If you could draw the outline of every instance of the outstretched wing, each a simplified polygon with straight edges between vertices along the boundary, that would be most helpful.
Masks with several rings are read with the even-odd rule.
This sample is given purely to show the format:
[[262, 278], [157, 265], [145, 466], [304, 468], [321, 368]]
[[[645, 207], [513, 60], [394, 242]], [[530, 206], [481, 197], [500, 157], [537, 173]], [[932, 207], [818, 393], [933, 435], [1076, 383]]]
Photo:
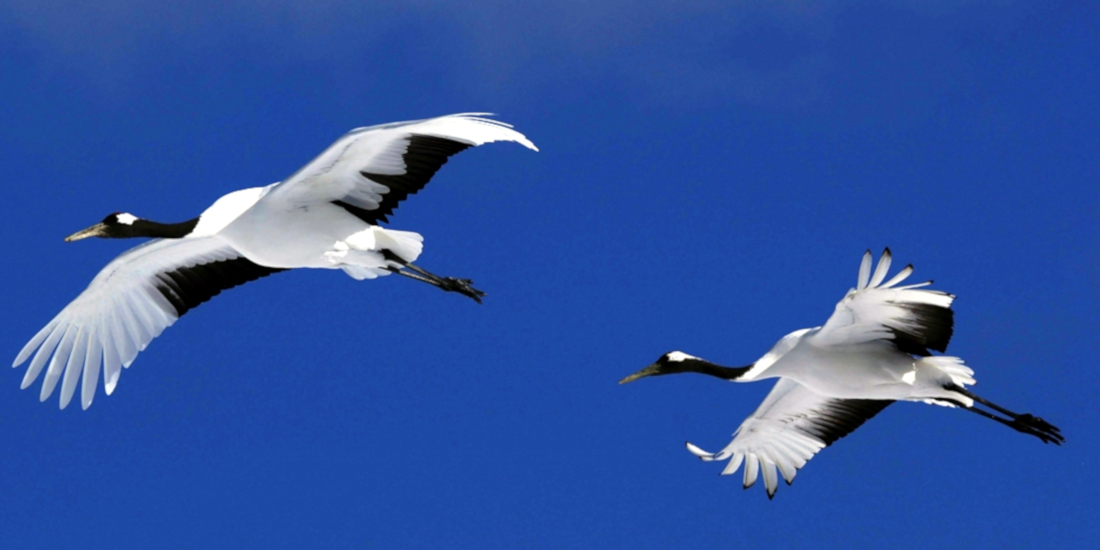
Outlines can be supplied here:
[[955, 297], [945, 292], [923, 289], [933, 281], [898, 287], [894, 286], [905, 280], [913, 271], [912, 265], [907, 266], [887, 282], [883, 282], [890, 268], [892, 257], [888, 247], [883, 253], [873, 274], [871, 273], [872, 255], [868, 250], [862, 260], [857, 288], [851, 290], [837, 305], [833, 314], [821, 329], [810, 337], [815, 344], [828, 346], [851, 345], [877, 340], [890, 340], [902, 352], [924, 356], [930, 355], [929, 350], [945, 352], [953, 332], [953, 312], [950, 307]]
[[102, 364], [106, 394], [112, 394], [123, 366], [128, 367], [149, 342], [188, 311], [224, 290], [282, 270], [260, 266], [241, 256], [235, 249], [216, 237], [152, 240], [123, 253], [102, 269], [89, 286], [26, 344], [13, 363], [16, 368], [34, 355], [22, 382], [22, 388], [30, 387], [49, 362], [40, 395], [41, 400], [48, 398], [61, 379], [60, 408], [67, 406], [83, 373], [82, 407], [86, 409], [93, 400]]
[[688, 450], [705, 461], [730, 460], [721, 474], [726, 475], [734, 473], [744, 463], [743, 487], [748, 488], [756, 482], [758, 475], [762, 474], [769, 499], [773, 497], [778, 487], [777, 467], [787, 484], [791, 483], [799, 470], [822, 449], [850, 433], [893, 402], [889, 400], [834, 399], [821, 396], [789, 379], [781, 378], [757, 410], [741, 424], [730, 444], [717, 453], [709, 453], [688, 442]]
[[526, 137], [512, 129], [510, 125], [481, 117], [482, 113], [467, 113], [417, 121], [393, 123], [353, 130], [341, 138], [308, 164], [287, 179], [275, 185], [264, 199], [270, 205], [279, 200], [288, 209], [326, 202], [336, 203], [369, 224], [384, 222], [401, 201], [423, 188], [449, 157], [468, 148], [496, 141], [513, 141], [533, 150], [538, 150]]

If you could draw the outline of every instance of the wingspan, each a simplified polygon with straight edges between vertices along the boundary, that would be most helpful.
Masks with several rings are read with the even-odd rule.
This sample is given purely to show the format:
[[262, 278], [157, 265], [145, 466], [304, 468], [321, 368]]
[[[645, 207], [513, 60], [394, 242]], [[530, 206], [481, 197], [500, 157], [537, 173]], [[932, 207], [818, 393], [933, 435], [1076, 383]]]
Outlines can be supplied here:
[[394, 123], [353, 130], [338, 140], [320, 155], [286, 180], [275, 185], [264, 199], [270, 205], [279, 200], [288, 209], [326, 202], [337, 204], [368, 223], [384, 222], [401, 201], [423, 188], [449, 157], [468, 148], [496, 141], [513, 141], [537, 152], [536, 147], [523, 135], [504, 123], [482, 117], [483, 113], [467, 113], [416, 121]]
[[789, 485], [803, 466], [822, 449], [850, 433], [893, 402], [888, 400], [833, 399], [819, 395], [789, 379], [781, 378], [757, 410], [740, 425], [730, 444], [717, 453], [709, 453], [690, 443], [686, 443], [688, 450], [705, 461], [730, 460], [721, 474], [726, 475], [734, 473], [744, 464], [743, 487], [751, 487], [762, 473], [768, 497], [773, 498], [778, 486], [776, 468]]
[[955, 296], [944, 292], [924, 289], [932, 281], [899, 287], [894, 286], [905, 280], [913, 271], [913, 266], [907, 266], [891, 279], [884, 282], [892, 261], [891, 251], [887, 248], [883, 253], [873, 273], [871, 272], [872, 256], [868, 250], [862, 260], [857, 288], [851, 290], [837, 305], [833, 314], [819, 331], [812, 336], [814, 344], [829, 346], [851, 345], [877, 340], [891, 340], [900, 351], [916, 355], [928, 356], [931, 350], [945, 352], [953, 332], [953, 312], [950, 308]]
[[224, 290], [281, 270], [260, 266], [246, 259], [230, 246], [216, 237], [152, 240], [123, 253], [104, 268], [81, 294], [67, 306], [26, 344], [13, 363], [17, 367], [33, 356], [22, 383], [23, 388], [31, 386], [49, 361], [40, 395], [43, 401], [51, 395], [60, 379], [61, 383], [60, 408], [67, 406], [83, 373], [82, 407], [86, 409], [93, 400], [102, 364], [106, 394], [112, 394], [123, 366], [128, 367], [149, 342], [188, 311]]

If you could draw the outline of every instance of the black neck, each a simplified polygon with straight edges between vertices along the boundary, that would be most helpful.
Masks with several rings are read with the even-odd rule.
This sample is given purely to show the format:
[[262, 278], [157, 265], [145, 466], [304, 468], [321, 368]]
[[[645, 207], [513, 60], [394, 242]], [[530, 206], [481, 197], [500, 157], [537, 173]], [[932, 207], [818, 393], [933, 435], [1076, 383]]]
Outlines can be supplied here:
[[165, 238], [181, 238], [189, 234], [193, 231], [200, 218], [196, 218], [183, 222], [172, 224], [165, 224], [142, 219], [135, 220], [130, 226], [119, 226], [122, 228], [129, 228], [129, 231], [121, 231], [118, 236], [123, 238], [140, 237]]
[[703, 360], [690, 358], [680, 362], [683, 372], [694, 372], [711, 376], [727, 380], [735, 380], [740, 378], [746, 374], [753, 365], [742, 367], [726, 367]]

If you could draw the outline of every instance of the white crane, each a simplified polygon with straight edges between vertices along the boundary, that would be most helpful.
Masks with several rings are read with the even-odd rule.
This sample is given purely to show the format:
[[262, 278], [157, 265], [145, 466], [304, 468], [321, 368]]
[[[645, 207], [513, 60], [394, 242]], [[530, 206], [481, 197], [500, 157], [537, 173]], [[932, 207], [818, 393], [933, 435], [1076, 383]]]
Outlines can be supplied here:
[[[868, 250], [863, 257], [856, 288], [849, 291], [823, 326], [795, 331], [784, 337], [756, 362], [744, 367], [726, 367], [677, 351], [667, 353], [650, 366], [621, 380], [620, 385], [647, 376], [694, 372], [738, 382], [780, 378], [758, 409], [736, 429], [732, 442], [719, 452], [709, 453], [688, 442], [688, 450], [705, 461], [729, 461], [721, 474], [730, 475], [744, 464], [743, 486], [748, 489], [762, 473], [768, 497], [773, 498], [778, 486], [777, 469], [789, 485], [797, 473], [817, 452], [848, 434], [895, 401], [917, 401], [951, 407], [961, 407], [1052, 444], [1065, 442], [1058, 428], [1031, 414], [1018, 414], [980, 398], [964, 387], [975, 383], [972, 370], [958, 357], [932, 356], [929, 350], [945, 351], [953, 332], [952, 294], [925, 289], [931, 282], [899, 286], [914, 270], [910, 264], [886, 282], [892, 255], [887, 247], [872, 274], [872, 255]], [[980, 403], [1004, 417], [976, 407]]]
[[465, 149], [496, 141], [513, 141], [537, 152], [533, 143], [505, 123], [484, 118], [485, 113], [467, 113], [416, 121], [386, 124], [352, 130], [287, 179], [271, 185], [234, 191], [220, 198], [195, 219], [175, 224], [154, 223], [127, 213], [114, 213], [95, 225], [64, 239], [153, 237], [158, 238], [124, 252], [99, 272], [90, 285], [27, 343], [13, 362], [14, 368], [31, 359], [21, 385], [28, 388], [46, 368], [39, 399], [46, 400], [61, 380], [60, 407], [65, 409], [82, 377], [81, 404], [85, 409], [92, 404], [102, 364], [105, 390], [109, 396], [116, 386], [122, 367], [128, 367], [149, 342], [188, 311], [226, 289], [290, 268], [339, 268], [358, 281], [396, 273], [481, 301], [485, 293], [473, 288], [471, 280], [437, 276], [412, 264], [422, 252], [422, 235], [379, 227], [402, 200], [423, 188], [449, 157]]

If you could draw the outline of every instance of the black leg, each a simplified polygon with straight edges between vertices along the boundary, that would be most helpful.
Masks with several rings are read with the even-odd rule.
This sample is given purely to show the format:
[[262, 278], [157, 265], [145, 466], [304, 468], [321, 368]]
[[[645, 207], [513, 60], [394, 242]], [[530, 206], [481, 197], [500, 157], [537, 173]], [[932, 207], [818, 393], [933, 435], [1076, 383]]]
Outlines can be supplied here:
[[439, 286], [439, 283], [435, 280], [423, 277], [413, 272], [390, 266], [385, 269], [391, 272], [400, 275], [422, 282], [430, 284], [434, 286]]
[[1045, 443], [1053, 443], [1060, 446], [1064, 439], [1060, 434], [1041, 431], [1018, 421], [999, 417], [987, 411], [971, 407], [966, 407], [960, 403], [959, 406], [964, 409], [973, 412], [978, 415], [995, 421], [1005, 425], [1019, 432], [1034, 436], [1040, 439]]
[[450, 277], [440, 277], [408, 262], [386, 249], [382, 249], [382, 253], [385, 259], [398, 264], [401, 268], [393, 267], [387, 268], [392, 272], [423, 282], [427, 283], [449, 292], [457, 292], [469, 297], [480, 304], [486, 293], [472, 287], [473, 281], [468, 279], [461, 279]]
[[1037, 437], [1045, 443], [1053, 443], [1060, 446], [1065, 440], [1059, 429], [1042, 419], [1029, 414], [1020, 414], [1007, 410], [976, 395], [962, 387], [954, 384], [949, 384], [944, 388], [970, 398], [975, 402], [988, 407], [1009, 417], [1003, 418], [984, 410], [973, 407], [966, 407], [960, 403], [955, 402], [960, 406], [979, 415], [1001, 423], [1023, 433]]

